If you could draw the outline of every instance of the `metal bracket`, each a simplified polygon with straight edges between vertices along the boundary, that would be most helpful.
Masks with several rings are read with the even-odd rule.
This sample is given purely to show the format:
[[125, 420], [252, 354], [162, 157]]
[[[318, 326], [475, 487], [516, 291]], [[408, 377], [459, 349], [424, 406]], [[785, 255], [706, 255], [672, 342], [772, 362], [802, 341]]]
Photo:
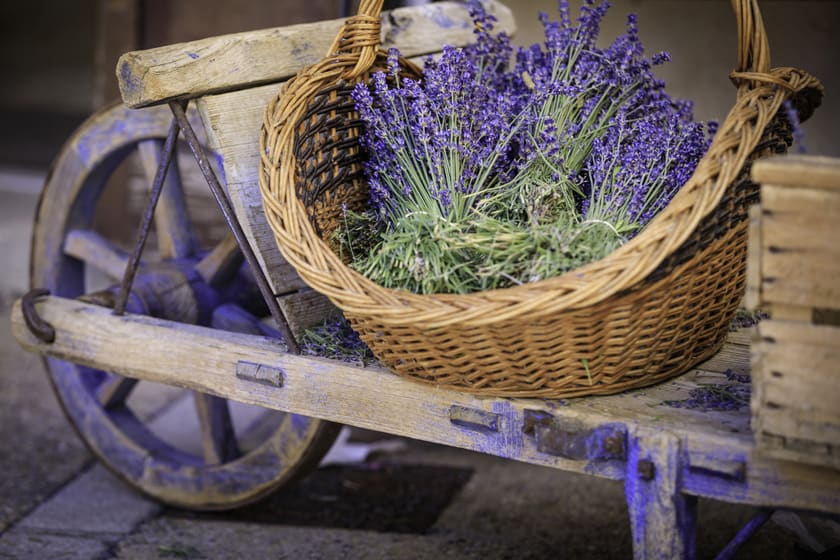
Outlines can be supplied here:
[[461, 406], [457, 405], [452, 405], [449, 410], [450, 422], [457, 426], [468, 429], [481, 432], [498, 432], [501, 417], [499, 414]]
[[236, 377], [241, 379], [275, 387], [282, 387], [284, 383], [284, 373], [282, 369], [262, 364], [244, 361], [239, 361], [236, 365]]
[[626, 445], [627, 429], [623, 424], [609, 423], [593, 427], [585, 426], [582, 422], [555, 418], [547, 412], [538, 410], [526, 410], [523, 422], [523, 432], [536, 438], [537, 451], [550, 455], [573, 460], [626, 460]]

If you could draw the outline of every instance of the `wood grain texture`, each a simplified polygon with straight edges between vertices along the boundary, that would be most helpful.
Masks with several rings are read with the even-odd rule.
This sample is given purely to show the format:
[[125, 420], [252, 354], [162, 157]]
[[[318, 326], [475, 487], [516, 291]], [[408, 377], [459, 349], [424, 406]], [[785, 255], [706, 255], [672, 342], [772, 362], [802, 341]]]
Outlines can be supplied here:
[[95, 231], [78, 229], [69, 231], [65, 238], [63, 251], [66, 255], [71, 256], [93, 266], [113, 279], [122, 279], [130, 257], [128, 253], [113, 244]]
[[760, 232], [761, 245], [760, 262], [761, 283], [760, 290], [762, 303], [797, 305], [806, 307], [840, 309], [840, 245], [837, 241], [840, 212], [840, 190], [823, 190], [814, 188], [783, 186], [765, 183], [762, 187], [762, 209]]
[[259, 192], [257, 175], [259, 162], [259, 130], [265, 105], [277, 90], [276, 84], [222, 95], [205, 97], [197, 101], [197, 107], [207, 132], [209, 148], [221, 157], [229, 197], [245, 234], [255, 252], [275, 294], [287, 293], [307, 287], [281, 255], [263, 214], [261, 197]]
[[818, 156], [789, 155], [757, 161], [753, 166], [751, 172], [752, 178], [756, 183], [825, 189], [836, 191], [840, 191], [840, 159], [836, 158]]
[[[117, 75], [123, 100], [129, 107], [139, 107], [185, 97], [191, 98], [279, 81], [289, 78], [306, 65], [315, 62], [324, 56], [344, 22], [337, 19], [328, 21], [226, 35], [123, 54], [117, 65]], [[465, 5], [454, 2], [441, 3], [396, 9], [382, 14], [382, 44], [384, 48], [398, 45], [404, 56], [415, 56], [439, 51], [443, 43], [462, 45], [473, 39], [473, 27]], [[509, 9], [496, 1], [490, 0], [487, 9], [499, 19], [497, 28], [512, 33], [514, 29], [513, 18]]]
[[762, 297], [761, 296], [761, 263], [762, 251], [761, 228], [761, 216], [762, 212], [760, 204], [755, 204], [749, 208], [749, 215], [748, 238], [747, 249], [748, 253], [746, 267], [746, 290], [744, 300], [744, 304], [746, 308], [752, 311], [756, 311], [760, 309]]
[[[840, 513], [840, 478], [831, 470], [778, 461], [756, 455], [746, 412], [703, 412], [662, 407], [663, 397], [686, 398], [688, 390], [712, 379], [723, 379], [721, 373], [700, 369], [657, 387], [620, 395], [558, 401], [482, 398], [412, 382], [375, 367], [361, 368], [332, 361], [284, 354], [277, 342], [261, 337], [227, 333], [140, 316], [113, 317], [108, 310], [66, 299], [51, 297], [37, 303], [38, 312], [58, 330], [55, 344], [45, 346], [27, 331], [17, 302], [12, 315], [13, 334], [25, 348], [152, 381], [176, 385], [274, 409], [284, 410], [542, 465], [616, 479], [625, 478], [625, 469], [610, 462], [569, 460], [539, 452], [533, 439], [523, 432], [525, 409], [545, 410], [567, 422], [590, 426], [621, 423], [631, 428], [668, 432], [678, 438], [688, 460], [683, 466], [682, 492], [690, 494], [761, 506], [782, 506], [817, 511]], [[475, 431], [453, 424], [450, 415], [453, 405], [497, 416], [498, 431]], [[283, 387], [255, 383], [235, 376], [239, 361], [263, 364], [283, 371]], [[733, 476], [733, 465], [743, 464], [743, 476]]]
[[781, 321], [776, 319], [762, 322], [759, 326], [754, 361], [757, 372], [756, 380], [759, 386], [752, 399], [753, 423], [762, 451], [772, 456], [840, 468], [840, 363], [840, 328], [826, 325], [814, 325], [799, 321]]

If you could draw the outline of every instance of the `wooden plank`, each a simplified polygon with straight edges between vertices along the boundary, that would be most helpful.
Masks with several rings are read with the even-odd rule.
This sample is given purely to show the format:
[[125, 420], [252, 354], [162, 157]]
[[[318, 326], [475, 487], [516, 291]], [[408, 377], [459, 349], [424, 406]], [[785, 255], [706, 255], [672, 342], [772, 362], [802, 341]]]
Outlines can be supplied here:
[[[765, 303], [766, 310], [774, 320], [797, 321], [804, 323], [808, 323], [812, 322], [813, 313], [813, 309], [809, 307], [787, 303], [774, 303]], [[773, 297], [779, 297], [778, 295]]]
[[[827, 446], [840, 450], [840, 428], [834, 411], [819, 410], [799, 408], [794, 405], [776, 409], [768, 408], [762, 411], [761, 429], [762, 433], [782, 436]], [[765, 389], [766, 398], [768, 402], [778, 401], [779, 395], [778, 387], [769, 384]]]
[[[790, 205], [787, 211], [771, 211], [765, 205], [762, 220], [762, 247], [765, 252], [771, 250], [779, 252], [796, 250], [821, 255], [836, 255], [840, 254], [837, 242], [838, 225], [834, 216], [840, 216], [840, 203], [837, 207], [835, 213], [827, 213], [823, 216], [807, 213], [821, 209], [829, 211], [831, 204], [817, 200], [809, 202], [808, 209], [799, 197], [783, 196], [781, 203]], [[800, 206], [799, 211], [794, 212], [796, 204]]]
[[784, 461], [809, 464], [840, 469], [840, 454], [829, 452], [828, 446], [806, 441], [782, 438], [765, 434], [757, 434], [756, 438], [759, 445], [757, 454]]
[[762, 248], [753, 266], [760, 269], [760, 304], [772, 304], [776, 306], [776, 315], [783, 311], [786, 318], [793, 318], [781, 306], [799, 306], [817, 308], [840, 308], [840, 284], [836, 281], [840, 273], [840, 246], [836, 241], [838, 229], [836, 216], [840, 216], [840, 190], [830, 191], [811, 188], [795, 188], [770, 184], [762, 186], [762, 208], [760, 235]]
[[[755, 456], [752, 435], [728, 432], [677, 409], [674, 418], [655, 419], [636, 414], [637, 407], [651, 408], [638, 393], [552, 402], [541, 399], [505, 399], [481, 398], [409, 381], [374, 367], [362, 368], [326, 360], [285, 354], [276, 341], [261, 337], [229, 333], [142, 316], [114, 317], [109, 310], [66, 299], [49, 297], [35, 304], [39, 313], [58, 330], [55, 344], [44, 344], [27, 331], [17, 301], [12, 312], [12, 332], [24, 348], [143, 379], [183, 387], [273, 409], [283, 410], [541, 465], [615, 479], [625, 478], [624, 467], [613, 462], [573, 460], [541, 452], [525, 430], [525, 410], [546, 411], [569, 425], [594, 426], [617, 423], [673, 433], [691, 461], [684, 471], [683, 491], [694, 495], [769, 507], [785, 507], [840, 513], [840, 478], [832, 471]], [[281, 384], [256, 383], [236, 376], [237, 365], [241, 362], [264, 364], [281, 372]], [[478, 430], [452, 422], [452, 408], [475, 410], [478, 416], [494, 415], [495, 430]], [[743, 476], [732, 477], [733, 465], [744, 464]]]
[[[760, 322], [758, 328], [760, 337], [775, 340], [780, 340], [829, 348], [838, 346], [838, 331], [836, 327], [821, 325], [803, 325], [797, 322], [789, 321], [768, 320]], [[835, 372], [837, 367], [835, 363]]]
[[789, 155], [781, 157], [764, 159], [756, 162], [753, 166], [751, 172], [752, 178], [756, 183], [806, 187], [836, 190], [840, 190], [840, 159], [820, 156]]
[[[673, 415], [660, 415], [665, 407], [650, 406], [653, 388], [620, 395], [559, 401], [524, 399], [481, 398], [410, 381], [374, 367], [362, 368], [332, 361], [284, 354], [277, 342], [266, 338], [224, 332], [141, 316], [114, 317], [108, 310], [63, 298], [49, 297], [35, 304], [39, 313], [57, 329], [56, 343], [49, 345], [37, 340], [26, 328], [17, 301], [12, 312], [12, 332], [21, 345], [31, 350], [147, 380], [185, 387], [268, 408], [283, 410], [541, 465], [615, 479], [624, 478], [624, 468], [612, 462], [570, 460], [538, 451], [534, 438], [525, 434], [525, 410], [546, 411], [566, 423], [593, 426], [617, 423], [670, 432], [679, 438], [689, 460], [684, 472], [683, 490], [689, 494], [760, 506], [787, 507], [840, 514], [840, 479], [834, 471], [756, 456], [752, 434], [723, 429], [724, 421], [710, 421], [708, 415], [688, 414], [686, 410], [672, 409]], [[281, 386], [240, 379], [235, 374], [239, 361], [264, 364], [282, 373]], [[452, 423], [451, 412], [454, 406], [496, 416], [497, 431], [472, 429]], [[700, 374], [696, 371], [677, 379], [687, 387], [697, 387], [690, 380]], [[731, 412], [721, 417], [734, 417]]]
[[[840, 397], [840, 328], [822, 325], [813, 325], [798, 321], [780, 321], [775, 319], [763, 322], [758, 327], [759, 341], [756, 345], [754, 365], [757, 374], [752, 406], [757, 440], [763, 452], [772, 456], [819, 464], [840, 466], [840, 410], [837, 406]], [[824, 453], [815, 453], [822, 448]]]
[[761, 186], [761, 205], [765, 215], [780, 215], [780, 219], [796, 224], [809, 224], [813, 221], [817, 221], [829, 226], [837, 222], [833, 219], [840, 211], [840, 190], [825, 190], [801, 187], [797, 188], [769, 183]]
[[761, 265], [762, 251], [761, 228], [761, 209], [760, 205], [756, 204], [749, 207], [748, 246], [748, 255], [746, 267], [746, 288], [744, 304], [749, 309], [753, 311], [760, 309], [761, 301]]
[[[611, 471], [600, 472], [598, 466], [539, 453], [533, 441], [522, 432], [522, 408], [504, 399], [484, 399], [409, 381], [376, 367], [361, 368], [334, 361], [287, 354], [278, 342], [268, 338], [221, 331], [165, 321], [146, 316], [128, 315], [118, 319], [109, 310], [68, 299], [49, 297], [36, 303], [37, 311], [59, 331], [55, 344], [45, 346], [27, 330], [21, 314], [19, 301], [13, 312], [13, 333], [24, 347], [85, 365], [94, 365], [131, 377], [183, 387], [273, 409], [289, 411], [453, 446], [580, 472], [588, 469], [602, 476], [621, 479], [622, 473]], [[454, 405], [500, 415], [499, 432], [479, 432], [456, 426], [450, 420], [450, 409]], [[240, 361], [267, 365], [282, 372], [282, 387], [252, 382], [235, 376]], [[590, 415], [589, 419], [597, 420], [599, 415]]]
[[278, 297], [278, 303], [289, 324], [290, 328], [296, 339], [300, 340], [306, 330], [322, 324], [325, 319], [338, 316], [340, 312], [329, 299], [314, 290], [307, 288], [294, 293]]
[[[120, 89], [124, 102], [131, 107], [139, 107], [185, 97], [195, 97], [280, 81], [289, 78], [305, 66], [323, 58], [345, 20], [337, 19], [328, 21], [226, 35], [127, 53], [120, 58], [117, 67]], [[398, 46], [405, 56], [415, 56], [439, 51], [443, 43], [459, 46], [473, 40], [473, 27], [466, 5], [456, 2], [440, 3], [395, 9], [382, 15], [382, 47]], [[489, 0], [487, 9], [499, 19], [497, 28], [512, 33], [514, 29], [512, 13], [509, 9], [495, 0]]]

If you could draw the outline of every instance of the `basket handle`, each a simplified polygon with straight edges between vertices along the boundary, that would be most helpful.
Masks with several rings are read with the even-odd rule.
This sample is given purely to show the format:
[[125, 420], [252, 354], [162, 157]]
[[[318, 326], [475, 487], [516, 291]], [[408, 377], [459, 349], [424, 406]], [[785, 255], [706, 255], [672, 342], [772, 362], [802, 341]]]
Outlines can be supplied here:
[[[358, 59], [352, 70], [343, 77], [349, 79], [357, 77], [365, 72], [374, 64], [379, 46], [381, 29], [380, 20], [384, 0], [361, 0], [357, 14], [347, 20], [329, 48], [327, 55], [348, 54], [358, 54]], [[738, 27], [738, 67], [735, 73], [742, 77], [746, 74], [766, 74], [771, 69], [769, 44], [763, 20], [757, 0], [731, 0]]]
[[738, 30], [738, 73], [756, 73], [767, 74], [770, 69], [770, 53], [769, 44], [763, 20], [757, 0], [732, 0], [733, 9], [735, 13]]
[[372, 67], [376, 60], [376, 56], [379, 49], [381, 29], [380, 19], [383, 6], [383, 0], [361, 0], [357, 15], [347, 19], [329, 49], [327, 56], [350, 54], [359, 57], [354, 66], [341, 77], [350, 80], [363, 74]]

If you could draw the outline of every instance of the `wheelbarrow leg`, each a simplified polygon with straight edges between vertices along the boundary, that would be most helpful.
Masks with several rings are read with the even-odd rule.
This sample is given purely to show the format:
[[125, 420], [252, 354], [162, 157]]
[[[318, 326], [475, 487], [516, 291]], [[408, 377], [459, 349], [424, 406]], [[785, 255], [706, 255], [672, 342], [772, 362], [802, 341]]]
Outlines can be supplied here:
[[628, 435], [628, 459], [625, 483], [625, 493], [630, 517], [633, 545], [633, 555], [636, 560], [671, 559], [694, 560], [696, 544], [696, 511], [697, 497], [681, 494], [681, 479], [680, 440], [672, 434], [639, 430]]

